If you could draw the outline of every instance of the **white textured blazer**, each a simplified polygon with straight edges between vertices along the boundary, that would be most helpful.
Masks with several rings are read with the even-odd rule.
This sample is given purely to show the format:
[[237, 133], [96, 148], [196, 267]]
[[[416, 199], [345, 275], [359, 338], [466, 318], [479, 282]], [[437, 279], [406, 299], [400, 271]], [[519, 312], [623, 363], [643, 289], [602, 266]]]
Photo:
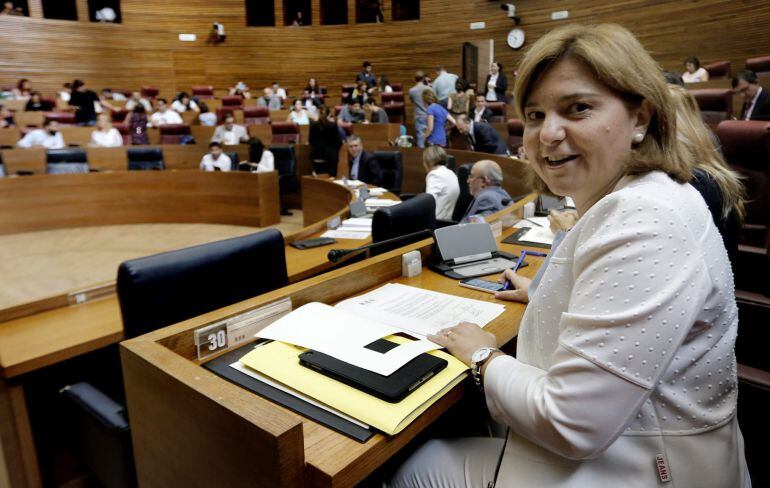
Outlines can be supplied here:
[[742, 439], [736, 420], [737, 379], [734, 346], [738, 321], [731, 268], [722, 240], [699, 193], [688, 184], [679, 184], [660, 171], [622, 179], [613, 192], [591, 207], [556, 249], [521, 321], [516, 358], [504, 355], [491, 361], [484, 378], [487, 404], [494, 418], [511, 427], [498, 485], [502, 487], [732, 487], [751, 486], [745, 464]]
[[443, 165], [438, 165], [426, 174], [426, 193], [433, 195], [436, 202], [436, 218], [444, 220], [452, 220], [454, 209], [460, 193], [459, 182], [457, 176], [454, 172]]

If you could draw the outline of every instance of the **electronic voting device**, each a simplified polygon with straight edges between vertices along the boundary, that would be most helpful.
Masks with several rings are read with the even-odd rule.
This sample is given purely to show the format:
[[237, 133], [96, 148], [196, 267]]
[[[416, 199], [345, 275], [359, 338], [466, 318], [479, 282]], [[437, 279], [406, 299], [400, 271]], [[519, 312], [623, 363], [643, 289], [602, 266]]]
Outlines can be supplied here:
[[430, 269], [455, 279], [462, 279], [483, 276], [502, 272], [506, 269], [514, 266], [516, 260], [513, 255], [498, 250], [490, 225], [486, 223], [469, 223], [445, 227], [435, 230], [434, 234], [438, 253], [438, 260], [429, 264]]

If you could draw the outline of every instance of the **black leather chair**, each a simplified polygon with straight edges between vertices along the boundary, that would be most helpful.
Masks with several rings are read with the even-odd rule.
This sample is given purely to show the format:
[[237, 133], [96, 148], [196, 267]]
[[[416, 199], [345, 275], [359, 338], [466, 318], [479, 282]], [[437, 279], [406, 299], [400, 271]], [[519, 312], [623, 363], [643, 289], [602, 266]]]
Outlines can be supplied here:
[[473, 163], [467, 163], [462, 165], [458, 168], [457, 173], [460, 191], [455, 207], [452, 218], [453, 221], [458, 222], [462, 219], [474, 197], [470, 194], [467, 181], [470, 174]]
[[51, 149], [47, 150], [47, 155], [46, 174], [53, 174], [89, 173], [89, 167], [85, 150], [80, 148], [66, 148], [62, 149]]
[[[276, 289], [288, 284], [283, 237], [277, 230], [271, 229], [257, 233], [122, 262], [118, 270], [117, 287], [126, 338], [131, 338]], [[136, 486], [135, 474], [131, 452], [130, 431], [124, 407], [88, 383], [77, 383], [61, 389], [64, 396], [74, 402], [75, 418], [71, 425], [77, 426], [83, 459], [102, 486], [113, 487]], [[113, 381], [122, 383], [119, 374]]]
[[403, 178], [403, 165], [401, 152], [395, 151], [376, 151], [372, 154], [376, 157], [382, 171], [383, 176], [382, 187], [397, 195], [401, 193]]
[[447, 155], [447, 162], [446, 164], [447, 168], [454, 172], [456, 172], [456, 159], [454, 155], [448, 154]]
[[[296, 193], [300, 187], [296, 169], [296, 155], [294, 145], [282, 144], [280, 145], [272, 145], [267, 148], [273, 153], [275, 168], [278, 173], [279, 179], [279, 192], [281, 196], [289, 194]], [[282, 207], [281, 213], [284, 215], [292, 215], [287, 209]]]
[[161, 148], [153, 147], [133, 147], [127, 149], [128, 163], [128, 170], [161, 170], [165, 169], [165, 165]]
[[[435, 230], [436, 226], [435, 209], [435, 200], [433, 196], [425, 193], [421, 193], [408, 200], [397, 205], [380, 209], [374, 213], [372, 225], [372, 239], [375, 243], [424, 230]], [[426, 237], [417, 237], [398, 243], [379, 247], [372, 251], [372, 255], [380, 254], [425, 238]]]

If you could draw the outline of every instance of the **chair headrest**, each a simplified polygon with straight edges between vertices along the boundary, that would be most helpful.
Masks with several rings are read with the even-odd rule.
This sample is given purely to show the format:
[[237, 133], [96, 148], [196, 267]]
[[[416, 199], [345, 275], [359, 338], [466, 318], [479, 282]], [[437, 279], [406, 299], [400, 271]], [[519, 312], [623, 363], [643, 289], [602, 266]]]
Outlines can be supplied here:
[[51, 149], [47, 150], [47, 163], [83, 163], [87, 162], [86, 150], [79, 148], [65, 148], [63, 149]]
[[731, 67], [731, 63], [728, 61], [717, 61], [703, 66], [705, 70], [709, 73], [710, 77], [727, 77], [730, 75]]
[[512, 119], [508, 119], [507, 123], [508, 127], [508, 131], [509, 135], [519, 136], [523, 136], [523, 131], [524, 127], [523, 122], [519, 119], [516, 118]]
[[702, 89], [690, 90], [690, 92], [696, 100], [699, 106], [702, 111], [732, 111], [732, 89], [724, 89], [712, 88], [710, 89]]
[[160, 126], [160, 134], [165, 135], [185, 135], [191, 133], [189, 125], [185, 124], [165, 124]]
[[762, 56], [758, 57], [750, 58], [746, 60], [746, 69], [751, 70], [757, 73], [764, 72], [770, 72], [770, 56]]
[[372, 238], [374, 243], [427, 229], [435, 230], [436, 226], [435, 211], [435, 198], [431, 195], [423, 193], [416, 196], [397, 205], [377, 210], [374, 215], [372, 225]]
[[127, 149], [127, 153], [129, 161], [151, 161], [162, 160], [163, 156], [162, 149], [157, 147], [145, 147], [137, 148], [133, 147]]
[[717, 125], [716, 134], [721, 144], [726, 161], [735, 166], [763, 171], [767, 171], [770, 165], [770, 121], [748, 121], [726, 120]]
[[259, 107], [254, 106], [250, 107], [246, 107], [243, 109], [245, 117], [269, 117], [270, 113], [268, 107]]
[[299, 126], [292, 122], [278, 122], [276, 121], [271, 124], [272, 132], [274, 134], [292, 134], [299, 133]]

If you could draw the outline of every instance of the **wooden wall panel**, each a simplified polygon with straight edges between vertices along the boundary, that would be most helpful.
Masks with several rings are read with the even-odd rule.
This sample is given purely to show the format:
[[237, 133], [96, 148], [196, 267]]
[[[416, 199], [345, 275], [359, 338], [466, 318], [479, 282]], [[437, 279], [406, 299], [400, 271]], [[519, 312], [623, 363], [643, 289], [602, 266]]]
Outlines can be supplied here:
[[[336, 96], [340, 82], [351, 82], [363, 59], [373, 61], [377, 74], [388, 74], [391, 80], [411, 85], [412, 71], [444, 64], [452, 71], [460, 72], [461, 48], [463, 41], [494, 39], [496, 55], [510, 71], [523, 53], [506, 47], [505, 36], [513, 24], [499, 8], [500, 2], [469, 0], [461, 2], [421, 0], [421, 21], [390, 22], [390, 2], [386, 2], [386, 23], [336, 26], [319, 26], [317, 12], [313, 11], [313, 27], [246, 28], [244, 0], [188, 0], [122, 0], [123, 25], [103, 25], [82, 20], [78, 22], [9, 17], [0, 18], [3, 46], [0, 62], [0, 85], [11, 85], [20, 77], [29, 77], [36, 88], [52, 93], [65, 81], [81, 76], [93, 87], [135, 88], [143, 84], [157, 84], [166, 96], [204, 80], [222, 88], [242, 79], [257, 90], [277, 78], [296, 95], [309, 76], [317, 76]], [[678, 69], [685, 56], [698, 55], [703, 62], [726, 59], [733, 61], [733, 70], [742, 69], [745, 58], [770, 53], [770, 2], [758, 0], [617, 0], [535, 0], [516, 5], [528, 38], [525, 48], [546, 31], [566, 22], [617, 22], [631, 28], [664, 67]], [[228, 35], [226, 44], [213, 45], [206, 42], [212, 21], [224, 22]], [[550, 13], [557, 10], [569, 10], [570, 18], [565, 21], [551, 21]], [[197, 42], [179, 42], [178, 33], [197, 33]], [[469, 22], [486, 21], [487, 29], [469, 31]], [[282, 1], [275, 0], [277, 22], [282, 25]], [[33, 14], [38, 15], [35, 2], [30, 3]], [[349, 9], [354, 15], [353, 0], [349, 0]]]

